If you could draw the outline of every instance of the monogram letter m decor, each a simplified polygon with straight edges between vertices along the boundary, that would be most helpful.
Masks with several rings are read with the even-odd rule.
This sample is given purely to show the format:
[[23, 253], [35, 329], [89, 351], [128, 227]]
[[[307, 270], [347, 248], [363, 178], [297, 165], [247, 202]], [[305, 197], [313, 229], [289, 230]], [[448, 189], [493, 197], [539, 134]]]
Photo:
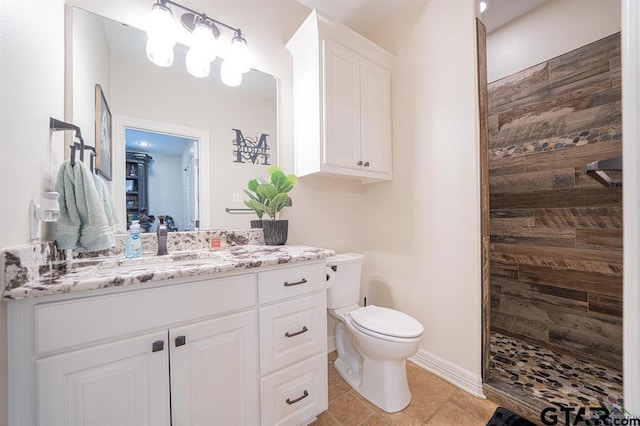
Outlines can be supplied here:
[[233, 152], [235, 158], [234, 162], [239, 163], [248, 163], [266, 165], [270, 165], [268, 152], [270, 148], [267, 143], [267, 138], [268, 134], [261, 134], [260, 138], [254, 137], [244, 137], [242, 131], [238, 129], [232, 129], [236, 132], [236, 137], [232, 143], [236, 148]]

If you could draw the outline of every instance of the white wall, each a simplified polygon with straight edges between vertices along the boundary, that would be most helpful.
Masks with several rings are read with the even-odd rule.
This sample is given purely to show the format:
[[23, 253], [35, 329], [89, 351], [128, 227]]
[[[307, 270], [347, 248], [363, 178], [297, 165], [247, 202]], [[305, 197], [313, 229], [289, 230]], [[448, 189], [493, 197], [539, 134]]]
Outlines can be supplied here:
[[640, 329], [640, 289], [638, 285], [640, 281], [640, 267], [638, 260], [640, 253], [640, 232], [638, 219], [640, 215], [640, 148], [637, 142], [640, 137], [640, 125], [637, 118], [640, 113], [640, 59], [637, 54], [640, 50], [640, 4], [635, 0], [623, 0], [622, 59], [623, 68], [622, 72], [624, 93], [623, 100], [623, 130], [625, 137], [623, 141], [623, 179], [625, 183], [623, 187], [624, 207], [624, 318], [624, 407], [632, 413], [640, 414], [640, 342], [637, 337]]
[[[29, 242], [28, 208], [30, 200], [38, 200], [40, 191], [53, 189], [55, 179], [57, 155], [61, 156], [64, 138], [62, 132], [49, 133], [49, 117], [63, 118], [64, 56], [64, 10], [62, 0], [2, 0], [0, 10], [0, 113], [3, 152], [0, 158], [0, 196], [2, 203], [0, 210], [0, 221], [2, 228], [0, 235], [0, 247], [4, 247]], [[46, 25], [25, 25], [26, 22], [46, 22]]]
[[481, 302], [479, 144], [475, 20], [476, 9], [474, 0], [414, 0], [399, 13], [389, 17], [369, 34], [370, 38], [397, 56], [392, 78], [393, 107], [394, 179], [390, 182], [367, 186], [365, 190], [365, 251], [367, 256], [365, 277], [370, 303], [397, 308], [417, 318], [426, 327], [421, 349], [454, 364], [479, 379], [481, 364]]
[[556, 0], [547, 2], [540, 7], [524, 15], [520, 18], [488, 34], [487, 43], [488, 81], [491, 82], [570, 51], [620, 31], [621, 25], [621, 0]]
[[[56, 171], [55, 166], [62, 158], [63, 135], [59, 132], [51, 136], [49, 129], [49, 117], [62, 118], [64, 106], [63, 97], [64, 75], [64, 9], [62, 0], [0, 0], [0, 128], [2, 132], [0, 163], [0, 239], [0, 248], [29, 242], [28, 208], [30, 200], [38, 200], [41, 191], [52, 190]], [[7, 375], [6, 366], [6, 303], [1, 303], [0, 308], [0, 425], [6, 424]], [[39, 23], [34, 26], [27, 23]]]
[[[73, 83], [66, 88], [66, 96], [72, 96], [73, 101], [71, 105], [73, 113], [67, 118], [73, 123], [81, 128], [84, 141], [88, 145], [95, 147], [95, 85], [100, 84], [109, 106], [111, 106], [110, 79], [110, 50], [102, 22], [99, 16], [77, 9], [73, 9], [73, 40], [72, 44], [73, 54], [72, 79]], [[85, 156], [85, 161], [89, 161]]]
[[157, 189], [149, 193], [149, 214], [153, 214], [156, 218], [154, 224], [150, 230], [154, 233], [159, 222], [158, 215], [168, 215], [172, 216], [178, 229], [182, 230], [184, 225], [182, 209], [182, 201], [184, 200], [182, 176], [183, 172], [181, 156], [173, 156], [155, 153], [152, 154], [153, 160], [148, 169], [148, 180], [149, 186]]

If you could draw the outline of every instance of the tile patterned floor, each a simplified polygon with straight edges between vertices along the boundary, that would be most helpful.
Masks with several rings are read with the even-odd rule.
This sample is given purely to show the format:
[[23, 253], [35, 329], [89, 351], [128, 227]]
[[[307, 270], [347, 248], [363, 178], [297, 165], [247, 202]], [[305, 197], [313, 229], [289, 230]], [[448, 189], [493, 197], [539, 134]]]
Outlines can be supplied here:
[[554, 404], [575, 407], [603, 405], [607, 407], [623, 407], [622, 374], [618, 371], [547, 350], [498, 333], [491, 333], [491, 377], [513, 385], [534, 397]]
[[337, 426], [344, 425], [354, 426], [395, 425], [481, 426], [485, 426], [497, 407], [495, 403], [477, 398], [465, 392], [410, 362], [407, 362], [408, 379], [413, 399], [407, 408], [397, 413], [387, 413], [365, 400], [342, 379], [332, 366], [337, 354], [333, 351], [329, 356], [329, 408], [317, 418], [315, 426], [333, 425]]

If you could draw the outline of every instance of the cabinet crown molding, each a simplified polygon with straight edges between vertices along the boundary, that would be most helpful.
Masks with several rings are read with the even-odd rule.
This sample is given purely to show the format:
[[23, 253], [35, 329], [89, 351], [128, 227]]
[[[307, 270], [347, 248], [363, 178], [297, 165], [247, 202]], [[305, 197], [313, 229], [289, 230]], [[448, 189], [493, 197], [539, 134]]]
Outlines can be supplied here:
[[395, 55], [389, 52], [373, 42], [345, 25], [332, 22], [328, 17], [314, 9], [297, 30], [286, 44], [287, 49], [293, 54], [301, 49], [306, 47], [311, 40], [318, 37], [331, 40], [345, 47], [358, 53], [369, 60], [391, 70], [395, 61]]

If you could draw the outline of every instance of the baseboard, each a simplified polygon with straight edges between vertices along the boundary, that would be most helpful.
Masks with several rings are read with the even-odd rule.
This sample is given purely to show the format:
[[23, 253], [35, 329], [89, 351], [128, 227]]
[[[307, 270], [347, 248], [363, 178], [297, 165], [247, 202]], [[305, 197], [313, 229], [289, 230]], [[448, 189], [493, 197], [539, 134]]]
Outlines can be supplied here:
[[457, 365], [435, 355], [423, 349], [419, 349], [417, 353], [408, 360], [419, 366], [454, 385], [476, 397], [486, 399], [486, 397], [483, 392], [483, 385], [481, 377]]
[[334, 351], [337, 349], [336, 345], [335, 336], [328, 336], [327, 341], [327, 353], [333, 352]]

